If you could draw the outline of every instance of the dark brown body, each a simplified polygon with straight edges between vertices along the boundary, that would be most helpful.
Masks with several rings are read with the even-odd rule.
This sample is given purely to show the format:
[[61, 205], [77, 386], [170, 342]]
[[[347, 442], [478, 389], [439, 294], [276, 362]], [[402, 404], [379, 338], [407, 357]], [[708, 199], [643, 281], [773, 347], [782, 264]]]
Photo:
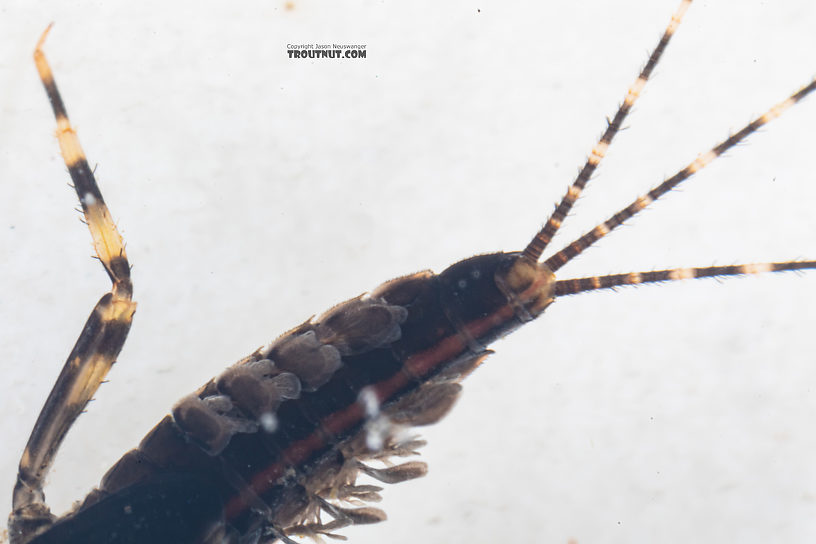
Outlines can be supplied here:
[[[687, 165], [671, 177], [556, 253], [543, 253], [606, 153], [691, 0], [684, 1], [580, 172], [548, 221], [523, 252], [528, 265], [543, 258], [542, 277], [527, 284], [516, 274], [481, 264], [501, 262], [502, 255], [479, 257], [458, 263], [440, 276], [421, 274], [386, 284], [368, 298], [355, 299], [291, 331], [270, 346], [257, 351], [178, 404], [137, 449], [130, 452], [105, 475], [101, 487], [71, 514], [57, 520], [46, 505], [42, 486], [62, 438], [89, 401], [121, 350], [135, 309], [124, 246], [109, 215], [39, 48], [35, 58], [56, 116], [60, 146], [94, 241], [95, 252], [111, 278], [112, 288], [89, 319], [44, 408], [21, 460], [8, 529], [14, 544], [33, 542], [246, 542], [288, 540], [287, 535], [322, 535], [346, 525], [380, 521], [383, 512], [370, 508], [343, 509], [335, 499], [375, 500], [378, 488], [354, 483], [360, 471], [386, 482], [396, 482], [423, 474], [424, 464], [413, 462], [379, 470], [365, 463], [410, 455], [418, 443], [398, 436], [398, 426], [431, 423], [446, 413], [459, 391], [458, 380], [480, 361], [490, 340], [537, 316], [554, 297], [625, 285], [693, 278], [815, 268], [814, 260], [639, 272], [563, 280], [554, 289], [550, 271], [555, 271], [815, 89], [811, 83]], [[584, 337], [580, 319], [568, 334], [577, 345]], [[90, 375], [89, 387], [77, 395], [73, 383]], [[516, 254], [507, 256], [512, 268], [525, 262]], [[485, 291], [471, 284], [485, 278]]]
[[[400, 425], [424, 425], [439, 420], [453, 404], [461, 387], [456, 383], [487, 355], [486, 345], [537, 316], [552, 299], [553, 275], [540, 265], [528, 263], [517, 253], [476, 256], [454, 265], [439, 275], [423, 272], [388, 282], [368, 294], [341, 304], [320, 317], [303, 324], [244, 359], [182, 401], [141, 442], [110, 469], [99, 486], [75, 512], [33, 541], [38, 544], [47, 542], [106, 543], [157, 541], [190, 542], [254, 542], [272, 540], [283, 531], [319, 534], [327, 529], [320, 527], [315, 512], [332, 510], [320, 502], [348, 490], [356, 491], [355, 478], [361, 470], [390, 483], [422, 475], [425, 465], [410, 462], [390, 470], [366, 469], [363, 459], [405, 455], [406, 444], [395, 436]], [[379, 511], [364, 508], [346, 511], [336, 517], [342, 525], [380, 521]], [[366, 428], [377, 423], [379, 431]]]

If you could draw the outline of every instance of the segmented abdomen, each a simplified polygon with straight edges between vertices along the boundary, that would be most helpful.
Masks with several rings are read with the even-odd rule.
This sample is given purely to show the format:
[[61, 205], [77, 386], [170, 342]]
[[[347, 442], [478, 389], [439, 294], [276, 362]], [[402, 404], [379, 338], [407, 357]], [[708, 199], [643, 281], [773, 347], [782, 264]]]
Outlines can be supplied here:
[[[415, 461], [387, 468], [370, 467], [364, 461], [411, 455], [422, 442], [398, 436], [399, 427], [434, 423], [449, 410], [461, 389], [457, 382], [488, 353], [483, 345], [521, 324], [493, 279], [496, 270], [516, 258], [518, 254], [494, 254], [461, 261], [438, 276], [426, 271], [387, 282], [369, 294], [343, 303], [316, 319], [306, 322], [240, 361], [193, 394], [185, 398], [141, 442], [110, 469], [99, 488], [87, 498], [77, 515], [104, 499], [180, 473], [217, 495], [223, 506], [219, 515], [190, 522], [191, 542], [221, 542], [240, 537], [249, 542], [273, 540], [285, 534], [322, 534], [350, 524], [381, 521], [385, 515], [377, 508], [345, 508], [336, 501], [345, 499], [376, 500], [379, 487], [355, 484], [360, 471], [389, 484], [419, 476], [425, 473], [425, 464]], [[329, 515], [329, 523], [320, 520], [321, 511]]]

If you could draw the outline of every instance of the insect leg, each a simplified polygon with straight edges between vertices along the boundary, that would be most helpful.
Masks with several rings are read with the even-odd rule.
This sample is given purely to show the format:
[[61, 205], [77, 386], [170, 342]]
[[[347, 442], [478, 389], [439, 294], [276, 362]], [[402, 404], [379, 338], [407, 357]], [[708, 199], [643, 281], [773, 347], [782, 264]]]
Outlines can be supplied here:
[[112, 289], [96, 304], [42, 409], [22, 455], [13, 496], [13, 510], [9, 520], [11, 543], [28, 541], [53, 522], [54, 517], [46, 504], [43, 491], [44, 479], [67, 432], [98, 388], [120, 352], [129, 330], [136, 305], [132, 300], [132, 283], [123, 241], [112, 220], [67, 114], [42, 48], [50, 26], [41, 37], [34, 54], [36, 66], [53, 109], [57, 124], [57, 135], [61, 151], [82, 207], [85, 221], [91, 232], [96, 255], [104, 266], [112, 282]]

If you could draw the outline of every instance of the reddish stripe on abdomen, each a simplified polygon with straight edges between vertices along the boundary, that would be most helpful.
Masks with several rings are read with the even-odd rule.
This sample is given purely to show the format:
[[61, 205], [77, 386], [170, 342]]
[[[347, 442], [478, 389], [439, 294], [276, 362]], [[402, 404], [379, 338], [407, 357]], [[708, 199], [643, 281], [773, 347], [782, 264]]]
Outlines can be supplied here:
[[[454, 335], [445, 337], [429, 348], [409, 356], [405, 361], [401, 370], [386, 379], [368, 386], [374, 392], [381, 403], [389, 402], [406, 388], [416, 383], [417, 378], [423, 381], [436, 373], [441, 367], [462, 355], [469, 349], [470, 342], [487, 336], [492, 338], [491, 331], [507, 328], [508, 322], [516, 318], [514, 311], [509, 305], [503, 305], [491, 314], [464, 324], [463, 330]], [[290, 463], [298, 465], [311, 458], [314, 453], [326, 447], [326, 435], [342, 436], [365, 420], [365, 409], [360, 403], [355, 402], [327, 416], [320, 421], [312, 434], [289, 445], [275, 461], [252, 477], [249, 485], [254, 493], [260, 496], [273, 487], [290, 467]], [[234, 495], [224, 508], [227, 521], [232, 521], [242, 514], [249, 506], [240, 495]]]

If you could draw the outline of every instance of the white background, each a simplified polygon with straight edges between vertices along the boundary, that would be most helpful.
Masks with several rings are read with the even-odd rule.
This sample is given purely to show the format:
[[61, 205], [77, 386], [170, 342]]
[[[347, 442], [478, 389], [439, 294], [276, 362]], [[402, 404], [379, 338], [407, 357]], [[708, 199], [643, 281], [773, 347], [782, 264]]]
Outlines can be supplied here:
[[[32, 47], [49, 21], [57, 23], [45, 47], [68, 108], [110, 208], [127, 240], [139, 310], [121, 358], [61, 450], [46, 493], [57, 512], [79, 499], [176, 401], [241, 356], [306, 318], [395, 276], [427, 268], [438, 270], [473, 253], [521, 249], [560, 198], [670, 17], [677, 0], [522, 2], [315, 2], [203, 2], [41, 2], [5, 1], [0, 18], [0, 376], [0, 511], [8, 512], [16, 464], [39, 409], [93, 304], [110, 285], [91, 251], [53, 134], [54, 122], [31, 60]], [[345, 531], [353, 543], [624, 542], [805, 542], [816, 537], [814, 314], [816, 273], [803, 273], [625, 289], [558, 300], [539, 321], [493, 347], [498, 351], [466, 384], [465, 394], [450, 418], [423, 431], [431, 474], [417, 481], [387, 488], [387, 523]], [[809, 0], [745, 1], [695, 3], [650, 84], [558, 241], [564, 243], [594, 225], [807, 81], [816, 72], [816, 6]], [[661, 268], [816, 257], [813, 154], [816, 96], [801, 104], [563, 270], [563, 278]], [[367, 59], [305, 61], [286, 58], [286, 43], [366, 43]]]

